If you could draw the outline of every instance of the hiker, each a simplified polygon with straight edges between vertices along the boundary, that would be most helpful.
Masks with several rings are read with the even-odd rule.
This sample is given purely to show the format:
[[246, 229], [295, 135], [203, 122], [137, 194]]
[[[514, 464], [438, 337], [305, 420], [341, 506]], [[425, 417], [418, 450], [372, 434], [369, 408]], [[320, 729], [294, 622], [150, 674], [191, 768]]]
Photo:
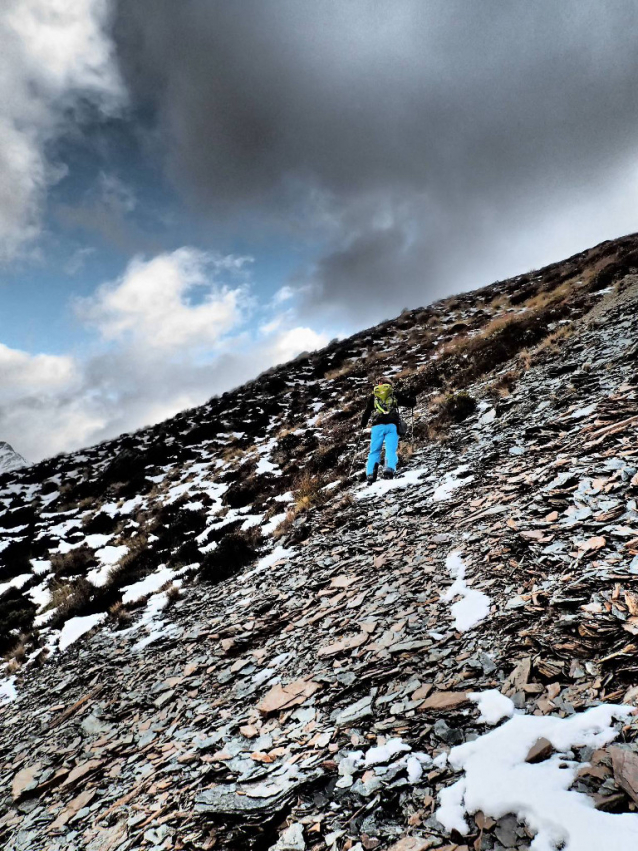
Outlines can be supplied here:
[[366, 469], [366, 477], [369, 485], [376, 480], [382, 449], [385, 443], [385, 466], [383, 470], [383, 478], [393, 478], [398, 461], [397, 452], [399, 441], [401, 420], [398, 405], [413, 408], [417, 402], [414, 396], [394, 390], [391, 379], [383, 375], [377, 380], [362, 417], [361, 425], [364, 429], [372, 416], [371, 440]]

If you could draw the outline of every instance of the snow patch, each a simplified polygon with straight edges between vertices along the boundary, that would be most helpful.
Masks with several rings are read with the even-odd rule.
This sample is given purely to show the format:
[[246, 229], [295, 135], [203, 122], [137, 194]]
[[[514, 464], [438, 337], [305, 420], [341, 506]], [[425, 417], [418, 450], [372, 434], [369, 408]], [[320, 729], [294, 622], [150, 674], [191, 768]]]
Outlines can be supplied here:
[[366, 767], [377, 765], [390, 761], [396, 754], [407, 751], [411, 751], [411, 747], [405, 743], [399, 738], [389, 738], [385, 745], [370, 748], [365, 755], [365, 763]]
[[383, 495], [389, 491], [408, 487], [419, 483], [423, 475], [427, 472], [424, 467], [419, 469], [407, 470], [404, 474], [393, 479], [387, 479], [379, 480], [372, 485], [363, 485], [355, 491], [355, 498], [361, 500]]
[[106, 546], [96, 551], [95, 555], [102, 564], [111, 566], [117, 563], [128, 553], [129, 549], [126, 545], [119, 546]]
[[0, 597], [11, 588], [20, 589], [32, 579], [34, 574], [29, 573], [27, 574], [22, 574], [11, 579], [9, 582], [0, 584]]
[[96, 534], [88, 534], [85, 539], [85, 543], [92, 549], [97, 550], [106, 546], [106, 545], [111, 539], [113, 535], [105, 534]]
[[462, 598], [451, 606], [451, 611], [455, 619], [455, 629], [460, 632], [467, 631], [487, 617], [490, 610], [490, 598], [482, 592], [468, 588], [465, 579], [465, 565], [459, 552], [453, 550], [446, 559], [446, 567], [452, 577], [455, 581], [445, 593], [440, 596], [443, 601], [448, 602], [458, 596]]
[[17, 698], [17, 691], [14, 684], [15, 680], [15, 677], [11, 677], [0, 681], [0, 704], [15, 701]]
[[50, 560], [38, 560], [32, 559], [30, 562], [33, 568], [34, 573], [39, 575], [47, 573], [52, 570], [52, 565]]
[[128, 546], [107, 546], [96, 551], [95, 555], [100, 562], [100, 567], [92, 569], [87, 575], [87, 580], [95, 586], [100, 587], [105, 585], [112, 569], [129, 550]]
[[[122, 635], [129, 634], [142, 628], [146, 629], [148, 634], [133, 645], [132, 652], [139, 652], [162, 637], [177, 635], [181, 630], [173, 624], [167, 624], [160, 617], [161, 613], [169, 604], [169, 594], [165, 591], [151, 595], [140, 620], [130, 628], [121, 632]], [[176, 579], [174, 583], [175, 587], [181, 587], [184, 582], [180, 579]]]
[[454, 491], [468, 484], [474, 480], [474, 475], [459, 478], [460, 474], [465, 472], [469, 469], [467, 465], [463, 465], [446, 474], [434, 491], [432, 498], [433, 501], [442, 501], [448, 499]]
[[289, 558], [296, 553], [296, 549], [292, 548], [287, 549], [280, 545], [279, 545], [270, 553], [260, 559], [255, 567], [244, 576], [244, 579], [248, 579], [254, 575], [259, 573], [267, 569], [273, 565], [278, 561], [284, 559]]
[[[629, 706], [601, 705], [567, 718], [517, 715], [501, 726], [475, 740], [453, 748], [449, 755], [449, 762], [456, 770], [464, 771], [464, 777], [441, 792], [437, 819], [449, 831], [454, 829], [465, 835], [470, 831], [464, 815], [480, 811], [496, 819], [513, 812], [537, 834], [530, 847], [536, 851], [548, 851], [560, 847], [565, 851], [625, 851], [638, 845], [638, 815], [605, 813], [594, 809], [592, 800], [584, 794], [569, 790], [582, 764], [571, 760], [568, 751], [575, 746], [603, 747], [615, 739], [618, 734], [611, 724], [614, 719], [625, 720], [633, 712]], [[558, 752], [550, 759], [534, 765], [525, 762], [528, 752], [539, 738], [547, 738]]]
[[261, 531], [264, 536], [272, 534], [277, 528], [287, 517], [287, 513], [285, 512], [275, 515], [266, 523], [262, 526]]
[[28, 594], [33, 603], [37, 606], [40, 611], [50, 604], [51, 598], [51, 592], [48, 587], [48, 583], [46, 579], [43, 583], [33, 588], [28, 590]]
[[123, 604], [133, 603], [156, 592], [163, 586], [174, 579], [178, 573], [162, 564], [157, 571], [139, 582], [126, 586], [122, 589], [123, 593], [122, 600]]
[[59, 650], [63, 651], [76, 641], [81, 636], [95, 627], [106, 619], [107, 615], [105, 612], [92, 615], [72, 618], [65, 623], [61, 631], [59, 641]]
[[471, 693], [468, 698], [477, 705], [481, 713], [478, 720], [483, 723], [493, 726], [506, 717], [510, 718], [514, 715], [515, 709], [513, 701], [495, 689], [486, 691]]
[[260, 474], [273, 473], [281, 476], [278, 466], [273, 463], [266, 458], [262, 457], [258, 462], [255, 470], [256, 474]]

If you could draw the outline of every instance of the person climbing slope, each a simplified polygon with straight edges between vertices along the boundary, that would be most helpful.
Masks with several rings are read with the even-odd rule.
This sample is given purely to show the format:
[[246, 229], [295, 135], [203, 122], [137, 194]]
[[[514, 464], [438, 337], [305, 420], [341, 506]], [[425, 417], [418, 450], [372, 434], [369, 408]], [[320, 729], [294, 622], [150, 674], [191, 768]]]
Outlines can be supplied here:
[[362, 416], [361, 425], [364, 429], [372, 416], [372, 422], [370, 448], [366, 468], [367, 481], [370, 485], [376, 480], [382, 449], [385, 443], [385, 466], [383, 472], [383, 478], [393, 478], [398, 461], [397, 454], [399, 442], [399, 429], [401, 422], [398, 405], [413, 408], [416, 403], [415, 397], [395, 390], [391, 380], [385, 375], [377, 380]]

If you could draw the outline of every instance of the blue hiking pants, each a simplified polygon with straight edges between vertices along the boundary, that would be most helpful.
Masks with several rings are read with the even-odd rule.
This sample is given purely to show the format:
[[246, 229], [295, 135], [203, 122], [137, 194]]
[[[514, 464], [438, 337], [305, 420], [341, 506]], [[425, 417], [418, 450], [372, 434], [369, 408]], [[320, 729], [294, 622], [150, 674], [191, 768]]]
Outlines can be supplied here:
[[372, 475], [376, 464], [380, 462], [382, 448], [385, 442], [385, 458], [386, 466], [390, 469], [395, 470], [398, 462], [397, 453], [399, 443], [399, 439], [396, 424], [380, 424], [372, 427], [370, 447], [366, 468], [366, 475]]

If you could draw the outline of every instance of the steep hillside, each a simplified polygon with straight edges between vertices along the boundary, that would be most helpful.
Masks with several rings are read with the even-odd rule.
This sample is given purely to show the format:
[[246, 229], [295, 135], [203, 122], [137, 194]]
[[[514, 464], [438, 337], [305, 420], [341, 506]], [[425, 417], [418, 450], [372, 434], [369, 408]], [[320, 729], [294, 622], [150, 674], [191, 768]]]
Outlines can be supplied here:
[[[635, 437], [638, 420], [638, 236], [598, 246], [559, 264], [418, 309], [262, 375], [259, 379], [157, 426], [0, 477], [0, 644], [8, 666], [0, 687], [0, 752], [4, 780], [0, 802], [0, 839], [6, 849], [312, 849], [555, 849], [624, 851], [638, 840], [638, 723], [631, 711], [638, 703], [638, 448]], [[356, 455], [359, 419], [372, 378], [383, 371], [418, 395], [413, 441], [404, 440], [399, 478], [367, 487], [361, 483], [365, 446]]]

